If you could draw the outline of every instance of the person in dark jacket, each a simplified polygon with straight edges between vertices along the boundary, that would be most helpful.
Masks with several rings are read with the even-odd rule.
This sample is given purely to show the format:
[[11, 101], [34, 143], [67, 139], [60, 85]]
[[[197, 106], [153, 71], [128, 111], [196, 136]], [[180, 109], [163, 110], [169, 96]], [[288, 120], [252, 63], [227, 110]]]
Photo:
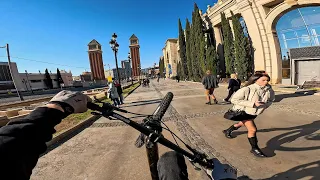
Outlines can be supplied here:
[[233, 94], [234, 93], [238, 90], [240, 89], [241, 85], [241, 80], [237, 78], [237, 74], [231, 74], [231, 79], [229, 80], [228, 91], [229, 92], [227, 98], [223, 99], [225, 102], [229, 102], [229, 100]]
[[216, 97], [214, 95], [214, 89], [218, 87], [217, 85], [217, 81], [216, 76], [212, 75], [210, 70], [207, 70], [206, 75], [207, 76], [204, 76], [202, 80], [202, 85], [203, 83], [204, 87], [206, 90], [207, 101], [209, 101], [205, 104], [211, 105], [211, 101], [210, 96], [211, 96], [215, 104], [219, 103], [218, 102], [216, 99]]
[[115, 86], [117, 89], [118, 94], [119, 96], [120, 104], [124, 104], [123, 91], [121, 85], [117, 79], [115, 82]]

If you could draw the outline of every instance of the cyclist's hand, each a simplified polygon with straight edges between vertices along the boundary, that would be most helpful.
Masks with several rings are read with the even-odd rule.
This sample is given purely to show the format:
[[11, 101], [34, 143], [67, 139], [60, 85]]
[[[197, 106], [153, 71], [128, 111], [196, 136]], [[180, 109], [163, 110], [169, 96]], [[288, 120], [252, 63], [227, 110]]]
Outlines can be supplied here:
[[54, 96], [50, 101], [51, 102], [55, 102], [62, 106], [65, 104], [66, 104], [72, 107], [73, 110], [71, 111], [74, 113], [82, 113], [87, 111], [87, 102], [91, 102], [92, 101], [90, 97], [81, 93], [82, 92], [76, 92], [63, 90]]
[[215, 180], [232, 179], [236, 180], [237, 178], [237, 170], [232, 167], [231, 166], [227, 164], [223, 164], [219, 161], [216, 159], [214, 159], [214, 169], [212, 170], [207, 170], [207, 174], [211, 176], [211, 178]]

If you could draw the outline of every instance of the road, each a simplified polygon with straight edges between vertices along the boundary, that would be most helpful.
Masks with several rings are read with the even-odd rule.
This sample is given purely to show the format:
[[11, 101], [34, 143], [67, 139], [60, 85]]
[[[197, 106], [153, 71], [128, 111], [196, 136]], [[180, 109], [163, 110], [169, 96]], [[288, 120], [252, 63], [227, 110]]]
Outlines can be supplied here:
[[[41, 98], [45, 97], [52, 96], [61, 91], [60, 89], [51, 89], [53, 90], [36, 91], [35, 90], [33, 95], [31, 92], [23, 92], [22, 94], [24, 99], [27, 100]], [[0, 104], [10, 103], [12, 102], [16, 102], [20, 101], [20, 99], [17, 94], [7, 95], [9, 94], [0, 94]], [[104, 87], [105, 86], [100, 86], [98, 87], [78, 87], [66, 88], [66, 90], [77, 91], [83, 91], [91, 89]], [[132, 82], [122, 82], [122, 87], [129, 85]]]
[[[174, 93], [175, 97], [164, 119], [170, 128], [188, 143], [202, 150], [208, 154], [213, 155], [223, 162], [231, 164], [237, 168], [242, 179], [320, 179], [320, 150], [319, 132], [320, 126], [320, 97], [297, 94], [291, 94], [277, 93], [276, 102], [262, 115], [257, 118], [256, 122], [258, 130], [259, 145], [270, 158], [262, 159], [253, 157], [249, 151], [250, 147], [247, 140], [245, 127], [233, 133], [238, 137], [230, 140], [225, 138], [221, 131], [233, 123], [223, 118], [223, 114], [232, 105], [221, 102], [217, 105], [205, 105], [205, 100], [203, 88], [199, 83], [183, 82], [177, 83], [171, 80], [161, 80], [159, 84], [153, 80], [150, 88], [139, 87], [133, 94], [126, 98], [126, 104], [122, 107], [135, 112], [151, 114], [154, 110], [160, 98], [170, 91]], [[71, 179], [119, 179], [138, 180], [150, 179], [144, 148], [136, 149], [133, 144], [139, 133], [119, 122], [112, 122], [102, 117], [91, 126], [41, 157], [33, 173], [32, 179], [36, 180]], [[188, 162], [190, 179], [206, 179], [203, 173], [194, 170]], [[227, 95], [226, 88], [222, 86], [215, 91], [219, 101]], [[160, 146], [160, 154], [168, 150]], [[170, 138], [169, 134], [165, 133], [166, 137]]]

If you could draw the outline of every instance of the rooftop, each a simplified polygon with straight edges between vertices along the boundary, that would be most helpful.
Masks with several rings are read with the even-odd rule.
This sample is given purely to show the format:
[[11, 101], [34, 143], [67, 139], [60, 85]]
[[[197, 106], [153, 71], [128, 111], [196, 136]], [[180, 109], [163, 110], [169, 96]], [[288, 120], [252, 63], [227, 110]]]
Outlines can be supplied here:
[[88, 46], [91, 45], [100, 45], [100, 43], [98, 43], [94, 38], [88, 45]]

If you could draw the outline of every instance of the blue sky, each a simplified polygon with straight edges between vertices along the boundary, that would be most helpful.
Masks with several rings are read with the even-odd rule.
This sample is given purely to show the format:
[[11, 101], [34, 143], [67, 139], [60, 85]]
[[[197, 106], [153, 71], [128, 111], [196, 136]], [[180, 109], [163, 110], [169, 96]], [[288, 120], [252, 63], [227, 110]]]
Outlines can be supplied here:
[[[181, 18], [184, 27], [186, 17], [191, 19], [191, 15], [194, 1], [198, 4], [199, 8], [205, 10], [208, 4], [213, 5], [217, 0], [107, 0], [6, 0], [0, 2], [0, 10], [1, 14], [0, 19], [0, 47], [9, 42], [12, 61], [17, 62], [19, 71], [24, 73], [24, 69], [33, 72], [44, 71], [45, 67], [54, 72], [57, 68], [71, 70], [74, 75], [78, 75], [85, 70], [90, 70], [87, 51], [87, 45], [92, 39], [96, 39], [102, 46], [104, 64], [109, 64], [115, 68], [114, 56], [109, 44], [111, 36], [114, 32], [118, 34], [119, 52], [118, 59], [122, 60], [126, 59], [129, 51], [129, 38], [134, 33], [139, 39], [142, 68], [151, 66], [159, 61], [166, 38], [178, 38], [178, 18]], [[68, 67], [14, 58], [15, 57], [23, 58], [71, 66], [74, 67]], [[6, 61], [5, 55], [6, 55], [5, 49], [0, 49], [0, 61]]]

